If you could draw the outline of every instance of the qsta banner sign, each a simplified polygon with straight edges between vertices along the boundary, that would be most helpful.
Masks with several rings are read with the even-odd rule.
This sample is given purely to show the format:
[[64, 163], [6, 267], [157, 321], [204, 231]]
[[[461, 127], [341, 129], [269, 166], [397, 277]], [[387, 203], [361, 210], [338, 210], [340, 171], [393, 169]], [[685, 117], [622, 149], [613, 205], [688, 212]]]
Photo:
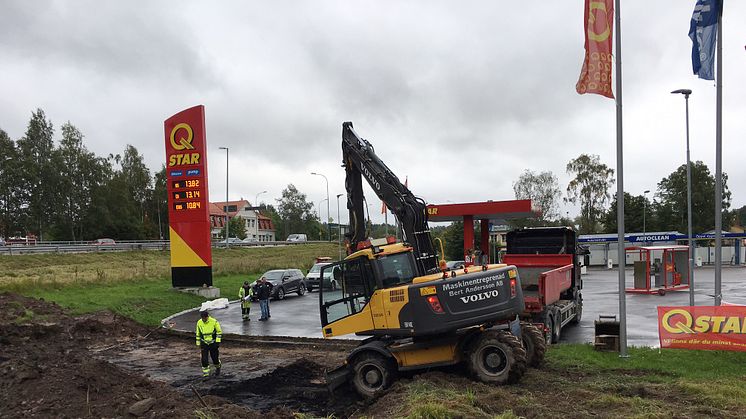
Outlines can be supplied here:
[[658, 323], [661, 348], [697, 349], [712, 350], [746, 351], [746, 306], [727, 305], [729, 306], [702, 306], [658, 307]]
[[167, 119], [164, 123], [166, 158], [167, 192], [168, 196], [172, 281], [173, 287], [212, 286], [210, 219], [207, 178], [207, 165], [204, 106], [200, 105], [185, 110]]

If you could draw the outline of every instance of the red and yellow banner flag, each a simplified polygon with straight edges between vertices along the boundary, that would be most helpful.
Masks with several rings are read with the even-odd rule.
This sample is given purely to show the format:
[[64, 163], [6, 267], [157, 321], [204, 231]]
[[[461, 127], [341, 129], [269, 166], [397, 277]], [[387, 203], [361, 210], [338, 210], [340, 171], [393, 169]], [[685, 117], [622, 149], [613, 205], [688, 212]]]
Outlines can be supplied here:
[[613, 0], [585, 0], [584, 18], [585, 38], [585, 57], [580, 76], [576, 86], [576, 90], [579, 94], [594, 93], [614, 99], [611, 82], [613, 25]]
[[727, 306], [700, 306], [658, 307], [658, 323], [661, 348], [697, 349], [712, 350], [746, 351], [746, 306], [729, 305]]

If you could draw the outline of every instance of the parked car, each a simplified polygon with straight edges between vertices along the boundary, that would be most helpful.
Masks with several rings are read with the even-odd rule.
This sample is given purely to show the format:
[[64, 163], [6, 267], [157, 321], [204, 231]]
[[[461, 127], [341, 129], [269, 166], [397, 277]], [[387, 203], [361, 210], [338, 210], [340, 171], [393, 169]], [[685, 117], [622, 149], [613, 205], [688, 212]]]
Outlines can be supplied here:
[[[265, 278], [272, 286], [270, 298], [278, 300], [284, 299], [287, 294], [295, 292], [300, 296], [304, 295], [306, 291], [305, 279], [303, 273], [298, 269], [277, 269], [265, 272], [260, 278]], [[257, 292], [256, 287], [259, 281], [256, 281], [253, 286], [254, 288], [254, 301], [256, 301]]]
[[286, 241], [291, 242], [303, 242], [307, 241], [307, 235], [305, 234], [291, 234], [287, 237]]
[[452, 270], [459, 269], [463, 269], [465, 265], [465, 261], [450, 261], [446, 262], [447, 269]]
[[219, 241], [219, 244], [221, 244], [225, 245], [226, 243], [229, 244], [236, 244], [243, 243], [242, 240], [236, 237], [230, 237], [230, 238]]
[[[314, 264], [308, 272], [305, 278], [305, 283], [307, 288], [309, 292], [315, 289], [319, 288], [320, 284], [321, 267], [331, 264], [331, 262], [323, 262]], [[331, 275], [331, 271], [325, 272], [325, 282], [328, 286], [328, 280]]]
[[116, 244], [114, 240], [110, 238], [98, 238], [100, 239], [96, 239], [92, 244], [97, 245], [114, 245]]
[[259, 241], [255, 238], [251, 237], [247, 237], [242, 240], [242, 243], [255, 243]]

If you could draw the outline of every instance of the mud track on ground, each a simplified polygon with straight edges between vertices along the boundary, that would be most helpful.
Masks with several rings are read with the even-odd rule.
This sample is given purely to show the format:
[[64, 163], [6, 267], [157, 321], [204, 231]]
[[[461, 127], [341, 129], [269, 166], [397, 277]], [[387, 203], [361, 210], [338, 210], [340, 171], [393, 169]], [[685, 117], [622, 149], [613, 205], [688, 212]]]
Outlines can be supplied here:
[[12, 326], [0, 329], [0, 403], [4, 407], [0, 417], [130, 417], [140, 415], [146, 417], [194, 417], [197, 410], [207, 411], [218, 417], [292, 417], [296, 411], [316, 416], [347, 417], [364, 406], [354, 393], [343, 392], [331, 397], [326, 390], [323, 379], [325, 370], [340, 365], [353, 342], [331, 343], [313, 339], [226, 337], [221, 347], [222, 375], [203, 379], [193, 335], [174, 333], [158, 328], [149, 329], [120, 316], [105, 312], [72, 317], [55, 304], [5, 293], [0, 295], [0, 301]]

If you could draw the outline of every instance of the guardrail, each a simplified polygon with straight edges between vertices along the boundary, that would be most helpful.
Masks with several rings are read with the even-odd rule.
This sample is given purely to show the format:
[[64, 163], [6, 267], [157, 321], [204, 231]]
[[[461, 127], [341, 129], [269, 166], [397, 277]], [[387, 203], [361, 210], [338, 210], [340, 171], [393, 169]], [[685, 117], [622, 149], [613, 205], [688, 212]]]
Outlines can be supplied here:
[[[41, 254], [55, 253], [59, 254], [68, 253], [86, 253], [109, 252], [135, 251], [144, 250], [158, 250], [163, 251], [170, 250], [170, 241], [166, 240], [157, 240], [153, 241], [121, 241], [114, 244], [99, 245], [88, 242], [72, 242], [68, 241], [54, 242], [39, 242], [29, 245], [16, 244], [0, 246], [0, 255]], [[265, 246], [302, 245], [310, 243], [319, 243], [319, 241], [296, 242], [276, 241], [265, 242], [235, 243], [229, 243], [228, 246], [232, 248], [260, 247]], [[212, 248], [226, 248], [226, 244], [219, 242], [212, 242]]]

